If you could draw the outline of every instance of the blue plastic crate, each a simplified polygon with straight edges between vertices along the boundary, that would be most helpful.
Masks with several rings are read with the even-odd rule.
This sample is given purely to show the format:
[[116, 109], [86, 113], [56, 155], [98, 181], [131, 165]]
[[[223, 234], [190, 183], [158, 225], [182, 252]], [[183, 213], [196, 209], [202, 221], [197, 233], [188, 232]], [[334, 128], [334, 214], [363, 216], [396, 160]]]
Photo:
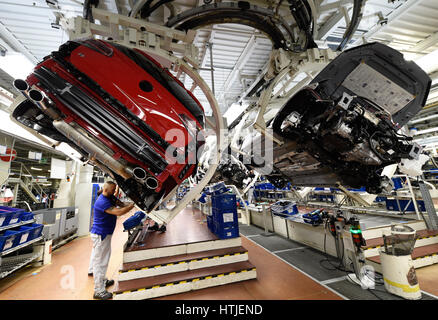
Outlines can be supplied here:
[[215, 233], [216, 229], [215, 230], [215, 225], [213, 219], [213, 217], [211, 216], [207, 216], [207, 225], [209, 229], [212, 233]]
[[30, 233], [32, 228], [27, 226], [22, 226], [17, 229], [13, 230], [18, 232], [17, 236], [15, 240], [15, 246], [21, 245], [21, 244], [25, 243], [30, 240]]
[[239, 237], [239, 230], [238, 225], [234, 227], [220, 227], [219, 225], [215, 224], [215, 228], [216, 228], [215, 234], [221, 239], [227, 239]]
[[5, 211], [9, 212], [20, 213], [25, 211], [24, 209], [11, 207], [4, 206], [0, 206], [0, 211]]
[[34, 214], [29, 212], [22, 212], [19, 217], [20, 221], [26, 221], [33, 220], [34, 218]]
[[318, 210], [315, 210], [315, 211], [308, 213], [302, 215], [304, 222], [309, 224], [316, 225], [320, 224], [322, 221], [322, 219], [320, 215]]
[[212, 208], [218, 210], [224, 210], [226, 211], [230, 210], [237, 209], [236, 199], [236, 195], [234, 194], [223, 194], [219, 195], [215, 195], [211, 197]]
[[0, 212], [0, 227], [5, 226], [6, 226], [10, 223], [9, 222], [11, 216], [9, 212]]
[[39, 224], [34, 223], [29, 225], [23, 226], [20, 227], [19, 231], [24, 231], [28, 230], [29, 232], [29, 236], [27, 240], [28, 241], [33, 240], [37, 238], [42, 235], [41, 234], [44, 226], [45, 225]]
[[237, 212], [235, 209], [234, 211], [228, 212], [219, 212], [213, 213], [213, 220], [216, 225], [220, 228], [229, 227], [233, 227], [238, 226], [238, 219]]
[[12, 248], [16, 246], [17, 246], [18, 241], [21, 234], [22, 233], [17, 231], [11, 230], [6, 230], [1, 237], [3, 238], [3, 244], [2, 251], [4, 251]]
[[402, 188], [402, 178], [400, 177], [395, 177], [397, 178], [392, 178], [392, 180], [394, 184], [394, 190], [396, 190]]
[[19, 234], [19, 232], [8, 230], [0, 234], [0, 252], [5, 251], [12, 248], [16, 246], [16, 239]]
[[10, 207], [0, 206], [0, 226], [5, 226], [13, 224], [20, 222], [20, 216], [24, 211], [24, 209], [14, 208]]
[[[394, 211], [403, 211], [407, 205], [409, 201], [410, 200], [404, 199], [399, 199], [399, 201], [401, 209], [400, 209], [396, 199], [387, 199], [386, 202], [386, 206], [387, 210]], [[425, 205], [423, 200], [417, 200], [418, 209], [421, 211], [426, 211]], [[405, 212], [415, 212], [415, 208], [413, 202], [411, 201], [408, 206]]]
[[286, 200], [287, 201], [282, 200], [284, 201], [277, 201], [276, 203], [272, 204], [270, 208], [272, 214], [280, 216], [291, 216], [297, 214], [298, 214], [298, 209], [296, 203]]
[[228, 186], [227, 188], [224, 182], [219, 182], [204, 189], [206, 194], [209, 195], [219, 195], [224, 193], [228, 191]]

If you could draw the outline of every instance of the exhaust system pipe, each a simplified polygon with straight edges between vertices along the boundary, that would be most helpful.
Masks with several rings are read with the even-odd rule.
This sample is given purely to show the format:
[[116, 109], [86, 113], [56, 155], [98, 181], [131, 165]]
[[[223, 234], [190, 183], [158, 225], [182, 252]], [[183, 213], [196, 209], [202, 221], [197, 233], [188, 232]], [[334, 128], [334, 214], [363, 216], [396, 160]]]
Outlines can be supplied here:
[[29, 88], [29, 86], [25, 80], [21, 79], [15, 79], [13, 83], [13, 86], [19, 91], [27, 94], [27, 92]]
[[39, 91], [34, 89], [31, 89], [28, 93], [29, 99], [35, 103], [41, 111], [42, 111], [48, 116], [55, 120], [56, 120], [60, 119], [60, 115], [52, 108], [51, 107], [47, 107], [43, 94]]
[[147, 173], [146, 172], [143, 168], [139, 167], [135, 167], [132, 172], [132, 173], [135, 178], [139, 180], [143, 180], [147, 177]]
[[24, 95], [24, 97], [35, 103], [40, 110], [53, 119], [56, 120], [60, 118], [60, 116], [53, 108], [47, 107], [46, 103], [45, 103], [43, 94], [39, 90], [31, 89], [26, 81], [22, 79], [15, 79], [13, 83], [14, 87]]
[[158, 180], [154, 177], [150, 176], [146, 178], [145, 181], [146, 186], [151, 189], [154, 190], [158, 187]]
[[90, 154], [90, 158], [93, 157], [106, 166], [111, 169], [124, 178], [128, 179], [132, 177], [130, 173], [128, 173], [123, 165], [114, 159], [87, 137], [65, 122], [61, 120], [54, 120], [53, 123], [54, 127], [62, 133], [68, 138], [72, 140], [79, 146]]
[[158, 181], [155, 177], [151, 176], [148, 176], [146, 171], [142, 168], [141, 167], [137, 167], [133, 169], [132, 173], [135, 178], [144, 182], [145, 185], [150, 189], [155, 190], [158, 186]]

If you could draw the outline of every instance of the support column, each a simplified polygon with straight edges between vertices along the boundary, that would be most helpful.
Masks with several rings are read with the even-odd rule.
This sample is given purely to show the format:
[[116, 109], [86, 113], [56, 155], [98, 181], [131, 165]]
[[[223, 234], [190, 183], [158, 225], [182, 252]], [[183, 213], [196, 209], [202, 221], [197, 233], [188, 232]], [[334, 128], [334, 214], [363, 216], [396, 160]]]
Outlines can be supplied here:
[[80, 167], [79, 177], [79, 181], [76, 186], [75, 205], [79, 210], [78, 227], [78, 236], [88, 235], [90, 226], [91, 211], [92, 187], [92, 182], [93, 167], [88, 165]]

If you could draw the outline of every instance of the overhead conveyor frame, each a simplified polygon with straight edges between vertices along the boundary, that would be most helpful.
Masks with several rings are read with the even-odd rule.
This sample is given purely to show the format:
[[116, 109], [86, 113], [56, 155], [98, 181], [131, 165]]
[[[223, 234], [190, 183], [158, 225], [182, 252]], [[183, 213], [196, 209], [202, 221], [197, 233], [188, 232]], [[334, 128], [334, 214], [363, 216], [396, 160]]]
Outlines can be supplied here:
[[[100, 9], [92, 8], [92, 14], [95, 19], [107, 24], [103, 25], [93, 23], [81, 17], [61, 20], [62, 27], [68, 32], [70, 40], [88, 38], [99, 36], [112, 38], [112, 42], [128, 47], [144, 51], [155, 59], [163, 66], [179, 74], [184, 73], [192, 79], [195, 86], [200, 88], [209, 103], [213, 113], [214, 122], [207, 121], [212, 130], [211, 134], [216, 136], [217, 143], [211, 159], [212, 163], [201, 181], [185, 195], [183, 199], [173, 208], [157, 210], [158, 203], [149, 214], [152, 219], [165, 226], [194, 199], [197, 198], [214, 174], [220, 161], [224, 139], [223, 132], [224, 126], [223, 121], [217, 101], [207, 84], [200, 76], [197, 71], [199, 67], [197, 53], [197, 48], [193, 45], [194, 31], [190, 30], [186, 32], [152, 24], [144, 21], [112, 13]], [[177, 186], [163, 199], [163, 203], [176, 194]], [[182, 58], [177, 57], [171, 52], [177, 52], [183, 56]], [[174, 40], [182, 42], [176, 43]]]

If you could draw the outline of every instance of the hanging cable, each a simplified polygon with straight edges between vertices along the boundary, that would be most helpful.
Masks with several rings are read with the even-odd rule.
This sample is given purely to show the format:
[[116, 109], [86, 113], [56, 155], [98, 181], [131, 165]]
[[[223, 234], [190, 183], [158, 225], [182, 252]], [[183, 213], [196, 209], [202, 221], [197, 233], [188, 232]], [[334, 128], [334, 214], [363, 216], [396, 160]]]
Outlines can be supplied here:
[[364, 0], [354, 0], [354, 3], [352, 17], [347, 29], [346, 30], [344, 34], [343, 38], [341, 42], [337, 48], [336, 51], [342, 51], [348, 43], [354, 34], [358, 27], [362, 18], [362, 9], [364, 4]]

